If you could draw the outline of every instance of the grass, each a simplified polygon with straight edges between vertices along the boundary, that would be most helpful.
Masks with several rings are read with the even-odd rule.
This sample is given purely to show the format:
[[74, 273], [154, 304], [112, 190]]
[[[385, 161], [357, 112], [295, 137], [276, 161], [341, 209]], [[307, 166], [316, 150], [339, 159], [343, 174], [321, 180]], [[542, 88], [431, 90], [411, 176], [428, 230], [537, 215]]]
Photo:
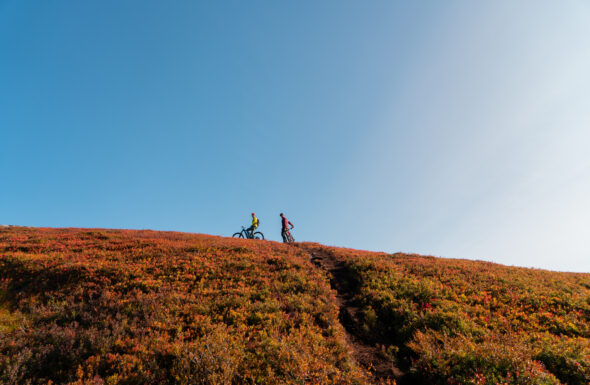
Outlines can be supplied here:
[[367, 342], [378, 345], [407, 375], [404, 381], [415, 384], [590, 384], [590, 274], [573, 274], [502, 266], [490, 263], [436, 258], [416, 255], [376, 253], [308, 244], [301, 248], [270, 242], [168, 232], [91, 229], [0, 228], [0, 384], [352, 384], [371, 384], [371, 378], [357, 363], [338, 318], [339, 309], [329, 282], [329, 274], [311, 265], [308, 251], [316, 248], [331, 255], [345, 267], [341, 275], [357, 309], [357, 328]]
[[24, 321], [22, 316], [19, 312], [15, 312], [11, 310], [11, 304], [7, 298], [8, 294], [6, 290], [0, 290], [0, 333], [8, 333], [13, 331], [19, 327], [19, 326], [23, 326]]
[[44, 229], [11, 228], [0, 230], [0, 277], [3, 289], [14, 298], [14, 309], [26, 316], [28, 327], [18, 328], [15, 313], [4, 313], [5, 327], [0, 336], [0, 383], [9, 384], [129, 384], [367, 384], [366, 375], [355, 364], [347, 347], [329, 285], [322, 274], [312, 268], [306, 254], [292, 247], [272, 242], [231, 239], [210, 236], [167, 232], [72, 229]]
[[399, 365], [408, 372], [412, 384], [590, 384], [590, 274], [560, 273], [534, 269], [518, 268], [476, 261], [444, 259], [415, 255], [374, 253], [355, 250], [318, 246], [345, 263], [347, 280], [354, 291], [354, 300], [361, 311], [359, 328], [364, 331], [366, 338], [392, 352]]

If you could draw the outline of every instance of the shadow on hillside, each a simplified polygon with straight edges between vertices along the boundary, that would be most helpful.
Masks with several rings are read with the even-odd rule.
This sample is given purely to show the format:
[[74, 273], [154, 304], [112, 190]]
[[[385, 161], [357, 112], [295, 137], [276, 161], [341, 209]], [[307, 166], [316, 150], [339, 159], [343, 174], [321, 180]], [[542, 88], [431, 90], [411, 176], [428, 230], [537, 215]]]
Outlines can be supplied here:
[[14, 303], [18, 296], [38, 294], [43, 294], [76, 286], [81, 282], [88, 282], [94, 280], [98, 273], [104, 280], [104, 277], [113, 281], [121, 279], [121, 272], [104, 269], [93, 271], [84, 266], [52, 266], [46, 267], [40, 266], [31, 261], [24, 261], [20, 259], [12, 257], [6, 257], [0, 260], [0, 279], [10, 280], [5, 289], [4, 299], [10, 303]]

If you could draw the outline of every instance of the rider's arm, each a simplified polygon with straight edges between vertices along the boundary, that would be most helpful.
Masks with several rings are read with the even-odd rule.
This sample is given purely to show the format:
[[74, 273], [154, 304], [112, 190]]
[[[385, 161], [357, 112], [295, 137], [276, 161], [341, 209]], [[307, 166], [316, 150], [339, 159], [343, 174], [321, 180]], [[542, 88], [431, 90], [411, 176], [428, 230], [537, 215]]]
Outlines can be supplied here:
[[289, 226], [290, 224], [292, 230], [294, 227], [293, 223], [289, 221]]

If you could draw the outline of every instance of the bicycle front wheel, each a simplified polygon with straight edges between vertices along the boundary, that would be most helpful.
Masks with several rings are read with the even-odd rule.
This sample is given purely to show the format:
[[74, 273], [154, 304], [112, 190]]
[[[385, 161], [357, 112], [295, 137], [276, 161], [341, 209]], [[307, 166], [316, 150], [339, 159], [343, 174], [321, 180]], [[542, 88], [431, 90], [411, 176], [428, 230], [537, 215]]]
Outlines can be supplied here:
[[234, 233], [232, 237], [235, 238], [243, 238], [243, 233], [241, 232], [236, 232], [238, 233]]
[[265, 239], [263, 233], [259, 232], [255, 232], [254, 235], [254, 239], [264, 240]]

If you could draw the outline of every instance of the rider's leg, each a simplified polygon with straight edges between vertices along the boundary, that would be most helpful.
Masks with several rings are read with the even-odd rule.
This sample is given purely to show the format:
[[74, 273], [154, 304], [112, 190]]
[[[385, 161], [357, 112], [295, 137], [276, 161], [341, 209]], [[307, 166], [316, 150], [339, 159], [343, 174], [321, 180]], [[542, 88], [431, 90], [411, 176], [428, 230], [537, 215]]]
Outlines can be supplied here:
[[281, 233], [283, 240], [284, 243], [288, 243], [288, 239], [287, 234], [285, 229], [283, 229]]

